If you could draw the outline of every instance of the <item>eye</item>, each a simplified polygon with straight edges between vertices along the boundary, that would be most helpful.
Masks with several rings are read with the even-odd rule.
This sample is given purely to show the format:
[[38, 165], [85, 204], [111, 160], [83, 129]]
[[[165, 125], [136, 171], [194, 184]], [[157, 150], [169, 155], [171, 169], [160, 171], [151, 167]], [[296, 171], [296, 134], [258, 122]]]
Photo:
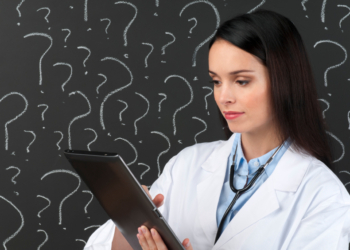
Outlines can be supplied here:
[[249, 83], [249, 81], [236, 81], [242, 86], [243, 86]]
[[216, 80], [212, 80], [208, 82], [215, 85], [217, 85], [221, 82]]

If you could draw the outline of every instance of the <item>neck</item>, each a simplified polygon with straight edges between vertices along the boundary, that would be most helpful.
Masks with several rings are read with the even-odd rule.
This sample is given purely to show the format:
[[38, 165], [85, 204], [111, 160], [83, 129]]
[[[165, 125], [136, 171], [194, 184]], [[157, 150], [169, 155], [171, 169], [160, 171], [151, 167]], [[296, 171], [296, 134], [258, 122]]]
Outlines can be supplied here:
[[282, 143], [277, 136], [277, 134], [273, 133], [273, 129], [268, 132], [260, 133], [242, 133], [241, 136], [241, 140], [243, 153], [248, 163], [251, 159], [257, 158], [267, 153], [273, 149], [281, 145]]

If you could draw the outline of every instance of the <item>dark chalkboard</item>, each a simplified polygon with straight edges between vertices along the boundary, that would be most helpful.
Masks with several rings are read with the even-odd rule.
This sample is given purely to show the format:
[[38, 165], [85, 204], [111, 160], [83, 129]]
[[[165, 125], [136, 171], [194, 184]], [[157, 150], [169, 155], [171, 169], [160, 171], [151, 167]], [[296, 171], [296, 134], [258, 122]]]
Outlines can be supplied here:
[[350, 147], [349, 137], [350, 107], [350, 77], [347, 50], [350, 38], [349, 8], [344, 1], [270, 0], [232, 0], [192, 1], [138, 0], [124, 1], [96, 0], [1, 0], [0, 5], [0, 157], [1, 161], [0, 188], [0, 241], [5, 249], [83, 249], [85, 243], [96, 228], [107, 220], [107, 216], [63, 156], [63, 150], [67, 148], [115, 152], [120, 153], [141, 183], [150, 186], [158, 176], [167, 161], [185, 147], [195, 143], [226, 139], [214, 99], [207, 71], [208, 41], [220, 23], [237, 14], [251, 11], [257, 8], [274, 10], [290, 18], [300, 31], [305, 42], [316, 78], [320, 104], [329, 127], [328, 134], [332, 144], [336, 173], [346, 186], [350, 182], [349, 157], [345, 149]]

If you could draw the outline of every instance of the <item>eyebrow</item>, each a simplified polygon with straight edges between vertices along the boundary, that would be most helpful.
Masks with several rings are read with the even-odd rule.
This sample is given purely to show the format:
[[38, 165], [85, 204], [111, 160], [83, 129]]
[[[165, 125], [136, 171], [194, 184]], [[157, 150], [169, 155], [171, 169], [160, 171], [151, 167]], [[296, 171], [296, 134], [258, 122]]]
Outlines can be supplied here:
[[[244, 72], [255, 72], [253, 70], [249, 70], [241, 69], [243, 70], [239, 70], [231, 72], [228, 74], [233, 75], [238, 74]], [[218, 75], [216, 73], [209, 70], [209, 74], [210, 73], [214, 75]]]

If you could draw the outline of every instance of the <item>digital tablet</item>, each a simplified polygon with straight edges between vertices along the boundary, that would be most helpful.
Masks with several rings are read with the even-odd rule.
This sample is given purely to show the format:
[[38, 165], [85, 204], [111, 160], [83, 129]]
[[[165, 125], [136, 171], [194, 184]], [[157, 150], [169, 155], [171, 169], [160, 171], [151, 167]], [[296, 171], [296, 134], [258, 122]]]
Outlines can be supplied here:
[[78, 174], [86, 184], [102, 206], [106, 212], [129, 243], [133, 249], [142, 249], [136, 236], [139, 227], [143, 225], [150, 229], [155, 228], [161, 236], [169, 250], [184, 250], [183, 246], [159, 211], [120, 156], [116, 153], [95, 152], [91, 151], [71, 150], [65, 150], [64, 154]]

